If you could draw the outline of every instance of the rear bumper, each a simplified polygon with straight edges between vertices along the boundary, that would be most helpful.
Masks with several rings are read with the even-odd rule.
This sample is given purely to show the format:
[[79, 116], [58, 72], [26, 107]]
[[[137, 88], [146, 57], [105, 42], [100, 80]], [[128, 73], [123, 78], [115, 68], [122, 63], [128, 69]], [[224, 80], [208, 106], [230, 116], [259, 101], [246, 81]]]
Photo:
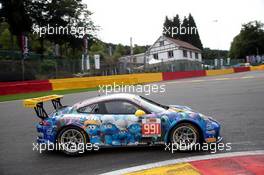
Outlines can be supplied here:
[[223, 139], [220, 133], [221, 130], [221, 126], [219, 122], [211, 118], [207, 121], [205, 135], [205, 142], [208, 143], [218, 143], [222, 141]]
[[39, 124], [37, 124], [36, 128], [38, 133], [37, 138], [37, 143], [44, 143], [42, 144], [49, 143], [55, 143], [56, 139], [56, 128], [52, 126], [46, 126]]

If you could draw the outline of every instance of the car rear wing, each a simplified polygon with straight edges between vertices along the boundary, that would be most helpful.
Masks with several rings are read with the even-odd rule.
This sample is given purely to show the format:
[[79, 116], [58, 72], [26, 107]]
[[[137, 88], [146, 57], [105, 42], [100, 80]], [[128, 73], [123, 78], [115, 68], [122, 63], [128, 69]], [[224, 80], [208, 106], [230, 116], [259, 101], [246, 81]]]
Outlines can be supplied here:
[[23, 101], [23, 106], [26, 108], [34, 108], [35, 111], [38, 117], [42, 119], [42, 120], [48, 117], [48, 115], [45, 110], [43, 104], [45, 102], [51, 101], [53, 106], [55, 110], [57, 110], [62, 107], [61, 100], [62, 97], [63, 99], [63, 95], [48, 95], [50, 96], [46, 96], [35, 98], [27, 99]]

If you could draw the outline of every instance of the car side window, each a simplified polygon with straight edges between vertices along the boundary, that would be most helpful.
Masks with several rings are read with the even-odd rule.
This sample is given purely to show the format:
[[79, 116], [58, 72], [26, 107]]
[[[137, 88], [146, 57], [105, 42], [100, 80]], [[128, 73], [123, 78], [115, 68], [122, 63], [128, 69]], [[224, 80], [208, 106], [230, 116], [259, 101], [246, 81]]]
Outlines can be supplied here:
[[79, 109], [78, 108], [78, 112], [85, 113], [94, 114], [98, 114], [99, 112], [99, 105], [97, 104], [90, 104], [92, 105], [88, 105]]
[[139, 108], [135, 105], [129, 102], [125, 101], [121, 101], [115, 100], [116, 101], [111, 101], [105, 102], [105, 107], [107, 114], [135, 114], [135, 113]]

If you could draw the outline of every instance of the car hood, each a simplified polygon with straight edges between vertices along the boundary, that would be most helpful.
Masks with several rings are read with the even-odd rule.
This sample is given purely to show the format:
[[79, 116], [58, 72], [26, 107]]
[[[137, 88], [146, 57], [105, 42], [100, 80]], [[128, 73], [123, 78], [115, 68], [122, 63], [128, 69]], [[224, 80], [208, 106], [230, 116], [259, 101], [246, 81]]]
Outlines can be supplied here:
[[173, 109], [177, 111], [177, 110], [182, 111], [192, 111], [192, 112], [194, 111], [190, 108], [186, 106], [176, 105], [169, 105], [169, 108], [172, 109]]
[[208, 118], [208, 117], [196, 111], [195, 111], [189, 107], [185, 106], [177, 105], [169, 105], [169, 109], [167, 111], [170, 113], [175, 113], [180, 114], [184, 113], [186, 117], [187, 116], [194, 118], [201, 118], [207, 120]]

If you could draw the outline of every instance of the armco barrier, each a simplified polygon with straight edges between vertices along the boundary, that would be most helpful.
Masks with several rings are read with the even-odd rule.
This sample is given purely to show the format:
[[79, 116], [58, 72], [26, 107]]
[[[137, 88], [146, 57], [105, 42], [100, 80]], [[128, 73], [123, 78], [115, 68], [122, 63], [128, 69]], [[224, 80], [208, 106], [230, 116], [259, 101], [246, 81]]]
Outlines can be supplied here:
[[76, 78], [58, 79], [54, 79], [50, 80], [52, 87], [53, 90], [78, 89], [85, 88], [95, 88], [99, 86], [100, 85], [109, 85], [115, 83], [115, 84], [134, 85], [132, 84], [146, 83], [162, 81], [162, 74], [160, 73], [146, 73], [144, 74], [131, 74], [123, 75], [103, 76], [92, 77]]
[[206, 70], [206, 75], [209, 76], [221, 75], [234, 73], [234, 71], [231, 67], [231, 69], [227, 69], [217, 70]]
[[0, 85], [0, 95], [15, 94], [22, 93], [37, 92], [44, 91], [48, 91], [52, 90], [52, 88], [51, 83], [47, 80], [41, 80], [39, 81], [29, 81], [11, 82], [5, 82], [7, 83], [1, 82]]
[[233, 68], [235, 73], [243, 72], [250, 71], [250, 67], [237, 67]]
[[196, 71], [190, 71], [174, 72], [164, 72], [162, 73], [163, 79], [164, 81], [169, 80], [173, 80], [177, 79], [186, 78], [195, 77], [206, 76], [206, 74], [205, 70], [198, 70]]

